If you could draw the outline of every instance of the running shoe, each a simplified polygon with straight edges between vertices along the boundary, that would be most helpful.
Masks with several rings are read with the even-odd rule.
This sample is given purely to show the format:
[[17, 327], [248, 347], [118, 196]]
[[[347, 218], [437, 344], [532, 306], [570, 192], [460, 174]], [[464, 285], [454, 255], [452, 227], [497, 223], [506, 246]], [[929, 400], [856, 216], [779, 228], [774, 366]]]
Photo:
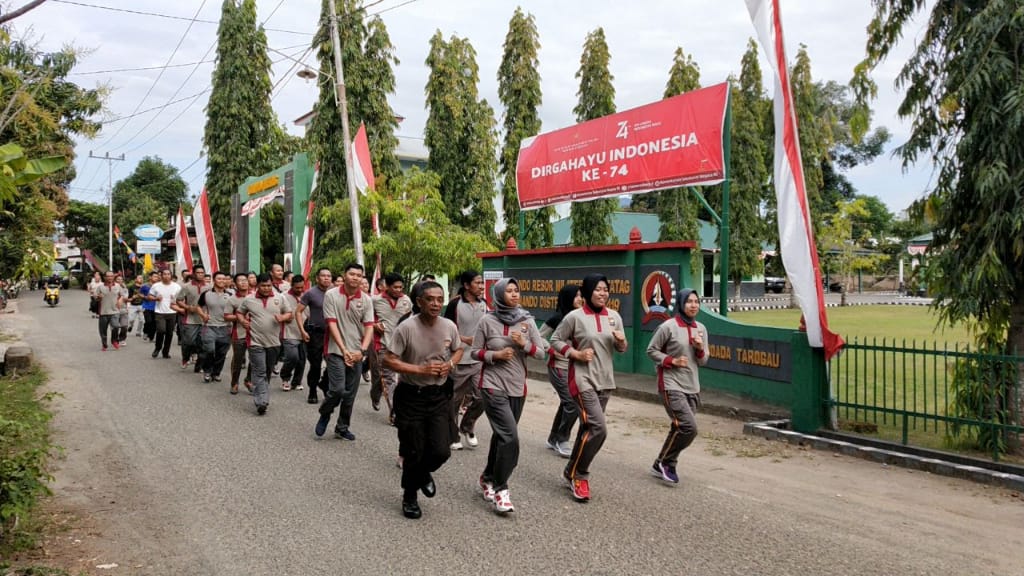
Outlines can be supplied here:
[[474, 448], [478, 447], [479, 443], [475, 434], [471, 432], [463, 432], [462, 434], [465, 439], [465, 444], [470, 448]]
[[356, 438], [355, 434], [350, 431], [346, 430], [346, 431], [335, 431], [335, 438], [342, 439], [355, 442]]
[[325, 433], [328, 425], [330, 421], [330, 414], [326, 415], [321, 414], [315, 428], [315, 433], [317, 437], [322, 437]]
[[203, 382], [205, 383], [209, 383], [213, 380], [212, 379], [211, 375], [208, 374], [204, 374], [203, 377]]
[[506, 488], [493, 494], [493, 500], [495, 511], [500, 514], [505, 514], [514, 512], [514, 507], [510, 499], [509, 492]]
[[495, 492], [491, 483], [486, 481], [482, 475], [478, 480], [478, 485], [482, 492], [483, 499], [488, 502], [494, 502], [495, 498]]
[[584, 503], [589, 501], [590, 497], [589, 483], [587, 479], [572, 479], [570, 482], [570, 488], [573, 498], [578, 502]]
[[268, 406], [266, 405], [261, 405], [257, 406], [257, 414], [261, 416], [265, 414], [267, 410]]
[[556, 452], [562, 457], [565, 458], [570, 458], [572, 454], [573, 446], [571, 442], [567, 441], [557, 442]]
[[450, 445], [450, 450], [455, 451], [463, 450], [464, 446], [463, 446], [462, 442], [458, 441], [460, 442], [455, 442]]
[[121, 345], [120, 344], [118, 341], [114, 341], [113, 340], [112, 345], [115, 350], [119, 349]]
[[674, 466], [665, 464], [660, 462], [656, 462], [656, 466], [659, 468], [661, 477], [664, 481], [675, 484], [679, 483], [679, 479]]
[[293, 390], [300, 391], [301, 391], [305, 389], [305, 388], [303, 384], [299, 384], [293, 388], [295, 389]]
[[291, 391], [292, 388], [289, 381], [282, 381], [281, 387], [282, 391]]

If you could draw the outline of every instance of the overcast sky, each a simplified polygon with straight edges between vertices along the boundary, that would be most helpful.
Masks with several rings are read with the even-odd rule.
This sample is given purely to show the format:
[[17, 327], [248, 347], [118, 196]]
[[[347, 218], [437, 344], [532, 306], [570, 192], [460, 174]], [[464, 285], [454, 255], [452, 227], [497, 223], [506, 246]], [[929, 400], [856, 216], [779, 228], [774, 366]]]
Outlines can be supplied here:
[[[402, 137], [421, 138], [425, 120], [424, 89], [428, 73], [425, 63], [429, 37], [439, 28], [445, 36], [467, 36], [477, 52], [481, 93], [500, 114], [496, 75], [508, 22], [517, 5], [535, 16], [542, 46], [539, 57], [543, 93], [543, 132], [573, 124], [578, 82], [574, 79], [586, 33], [604, 26], [612, 58], [611, 65], [619, 111], [661, 98], [675, 48], [680, 45], [698, 61], [703, 85], [721, 82], [737, 71], [748, 38], [755, 35], [743, 0], [641, 0], [630, 5], [609, 0], [527, 0], [520, 2], [489, 0], [384, 0], [369, 10], [384, 18], [401, 63], [396, 69], [397, 91], [390, 99], [396, 113], [406, 118], [399, 131]], [[109, 124], [95, 139], [78, 142], [78, 178], [72, 183], [71, 198], [105, 203], [107, 162], [88, 158], [90, 153], [127, 156], [125, 162], [113, 162], [113, 182], [127, 176], [143, 156], [154, 155], [180, 168], [192, 194], [199, 194], [205, 175], [205, 163], [200, 157], [208, 91], [214, 66], [213, 59], [221, 0], [75, 0], [71, 2], [51, 0], [14, 22], [15, 38], [30, 32], [45, 51], [70, 43], [86, 52], [72, 78], [82, 86], [108, 85], [112, 90], [104, 114], [111, 119], [149, 110], [128, 120]], [[807, 45], [815, 79], [847, 82], [865, 50], [865, 29], [872, 12], [869, 0], [781, 0], [788, 58], [792, 59], [800, 43]], [[320, 0], [259, 0], [259, 20], [267, 22], [269, 46], [317, 69], [316, 54], [306, 51], [320, 15]], [[931, 165], [917, 165], [904, 175], [898, 160], [886, 156], [848, 174], [860, 193], [878, 196], [897, 214], [929, 186]], [[302, 134], [292, 121], [310, 110], [317, 96], [316, 83], [294, 77], [293, 61], [273, 51], [275, 92], [273, 105], [281, 122], [294, 134]], [[875, 124], [888, 126], [894, 137], [890, 148], [905, 141], [909, 127], [896, 117], [900, 97], [892, 82], [912, 46], [906, 42], [876, 71], [880, 97], [875, 103]], [[168, 15], [177, 19], [102, 9], [97, 6]], [[767, 89], [774, 85], [761, 54]], [[4, 5], [22, 5], [24, 0], [3, 0]]]

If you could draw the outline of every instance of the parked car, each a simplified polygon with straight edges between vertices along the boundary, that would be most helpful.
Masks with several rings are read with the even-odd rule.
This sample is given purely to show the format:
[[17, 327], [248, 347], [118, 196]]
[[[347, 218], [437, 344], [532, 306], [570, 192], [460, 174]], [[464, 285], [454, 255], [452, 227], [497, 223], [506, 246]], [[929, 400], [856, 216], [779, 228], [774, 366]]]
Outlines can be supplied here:
[[786, 280], [784, 277], [765, 277], [764, 284], [765, 293], [772, 292], [777, 294], [782, 293], [785, 288]]

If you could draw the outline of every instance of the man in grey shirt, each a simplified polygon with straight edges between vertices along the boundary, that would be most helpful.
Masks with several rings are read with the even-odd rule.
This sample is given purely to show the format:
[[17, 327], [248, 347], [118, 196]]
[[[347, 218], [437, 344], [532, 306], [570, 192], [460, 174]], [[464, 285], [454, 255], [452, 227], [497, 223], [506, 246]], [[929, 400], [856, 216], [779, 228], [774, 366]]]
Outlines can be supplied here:
[[[192, 270], [189, 282], [183, 286], [177, 296], [178, 310], [184, 314], [179, 343], [181, 347], [182, 359], [182, 369], [186, 369], [193, 354], [202, 354], [201, 330], [203, 326], [199, 298], [208, 288], [206, 284], [205, 269], [202, 265], [196, 264]], [[193, 370], [198, 373], [202, 367], [202, 359], [198, 359]]]
[[[449, 302], [443, 316], [455, 323], [458, 328], [464, 352], [453, 376], [454, 390], [451, 412], [451, 449], [460, 451], [464, 446], [460, 436], [464, 437], [466, 446], [474, 448], [479, 444], [474, 431], [476, 421], [483, 413], [483, 404], [476, 383], [482, 367], [480, 361], [472, 358], [469, 352], [478, 323], [487, 313], [487, 306], [484, 300], [484, 280], [479, 272], [471, 270], [461, 273], [460, 278], [461, 286], [456, 297]], [[459, 415], [460, 410], [465, 402], [468, 402], [460, 422]]]
[[269, 404], [269, 384], [270, 372], [276, 361], [277, 351], [281, 344], [280, 336], [281, 325], [291, 320], [294, 312], [285, 298], [275, 292], [270, 276], [265, 273], [257, 277], [257, 293], [245, 298], [236, 312], [236, 316], [249, 331], [249, 360], [252, 370], [252, 378], [254, 386], [254, 401], [259, 415], [265, 414]]
[[221, 381], [221, 374], [231, 342], [228, 322], [225, 318], [225, 313], [229, 310], [231, 296], [225, 291], [229, 279], [228, 275], [218, 271], [213, 276], [213, 288], [202, 293], [199, 298], [200, 315], [205, 323], [205, 327], [201, 334], [202, 352], [201, 356], [203, 377], [204, 382]]
[[103, 352], [108, 349], [107, 332], [109, 328], [111, 341], [115, 349], [119, 349], [119, 325], [117, 321], [119, 309], [126, 296], [123, 292], [121, 287], [115, 283], [115, 274], [111, 271], [107, 271], [104, 276], [104, 282], [94, 290], [93, 297], [98, 300], [99, 330]]

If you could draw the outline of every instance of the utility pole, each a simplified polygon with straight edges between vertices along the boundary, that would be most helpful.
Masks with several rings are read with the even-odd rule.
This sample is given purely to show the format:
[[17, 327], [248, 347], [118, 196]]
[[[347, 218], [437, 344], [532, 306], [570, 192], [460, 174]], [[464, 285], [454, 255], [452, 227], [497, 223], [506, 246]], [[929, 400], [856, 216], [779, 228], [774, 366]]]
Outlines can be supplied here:
[[353, 235], [353, 240], [357, 261], [360, 265], [364, 265], [364, 256], [359, 214], [359, 203], [355, 185], [345, 83], [335, 0], [329, 0], [330, 19], [335, 69], [335, 88], [337, 101], [342, 124], [342, 132], [346, 169], [346, 179], [349, 197]]
[[125, 155], [111, 157], [108, 151], [104, 156], [94, 155], [91, 150], [89, 157], [104, 160], [108, 163], [108, 269], [112, 270], [113, 266], [113, 232], [112, 209], [112, 199], [113, 195], [112, 182], [112, 161], [125, 161]]

